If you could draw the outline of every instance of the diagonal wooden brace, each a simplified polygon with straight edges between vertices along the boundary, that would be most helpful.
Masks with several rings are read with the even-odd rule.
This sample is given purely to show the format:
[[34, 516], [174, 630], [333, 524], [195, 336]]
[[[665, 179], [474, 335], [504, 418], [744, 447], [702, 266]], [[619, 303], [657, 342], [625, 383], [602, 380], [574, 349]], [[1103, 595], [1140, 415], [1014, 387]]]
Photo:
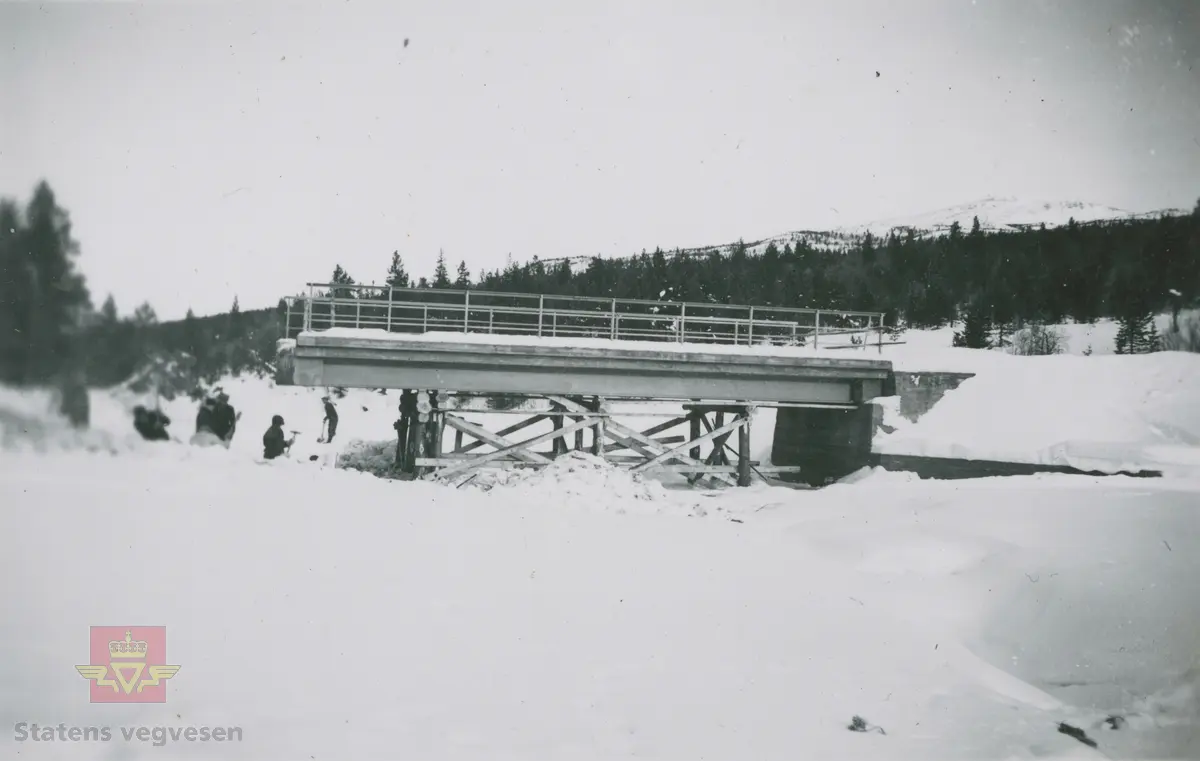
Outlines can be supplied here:
[[595, 419], [586, 419], [571, 424], [561, 429], [554, 429], [534, 437], [466, 461], [449, 466], [426, 476], [427, 480], [444, 477], [468, 471], [482, 466], [489, 462], [503, 458], [534, 445], [561, 435], [595, 425]]
[[747, 419], [740, 417], [732, 422], [722, 426], [698, 438], [678, 446], [670, 450], [665, 451], [648, 461], [640, 464], [631, 469], [631, 472], [642, 472], [668, 460], [680, 458], [690, 460], [690, 457], [682, 457], [679, 453], [691, 448], [694, 444], [704, 442], [734, 431], [746, 424]]
[[[460, 418], [447, 414], [445, 418], [446, 425], [475, 437], [483, 442], [499, 449], [512, 446], [514, 442], [498, 434], [494, 434], [481, 427]], [[539, 454], [523, 450], [515, 450], [512, 455], [524, 461], [544, 465], [550, 464], [551, 460]]]
[[[504, 437], [547, 419], [547, 416], [538, 414], [523, 420], [513, 425], [507, 427], [493, 434], [498, 437]], [[466, 444], [455, 449], [451, 454], [464, 454], [483, 446], [488, 442], [482, 439]], [[463, 431], [474, 437], [475, 434], [465, 430]], [[460, 420], [466, 421], [461, 418], [457, 418]]]
[[[641, 433], [618, 423], [610, 419], [607, 423], [605, 435], [614, 440], [622, 443], [646, 457], [660, 456], [669, 451], [666, 447]], [[679, 452], [692, 446], [695, 442], [690, 442], [683, 447], [674, 449], [666, 460], [675, 460], [688, 465], [695, 465], [704, 468], [706, 464]], [[587, 411], [565, 397], [547, 396], [547, 398], [560, 404], [570, 411]], [[712, 478], [731, 486], [736, 485], [736, 480], [723, 474], [711, 474]]]

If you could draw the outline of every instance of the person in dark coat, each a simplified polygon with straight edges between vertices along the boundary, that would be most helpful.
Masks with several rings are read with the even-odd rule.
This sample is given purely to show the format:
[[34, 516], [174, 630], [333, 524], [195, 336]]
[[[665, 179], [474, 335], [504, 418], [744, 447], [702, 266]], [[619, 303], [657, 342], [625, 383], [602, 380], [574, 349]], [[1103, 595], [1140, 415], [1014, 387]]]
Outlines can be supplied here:
[[143, 438], [149, 441], [163, 441], [171, 439], [165, 427], [170, 424], [170, 419], [158, 409], [148, 410], [143, 406], [139, 405], [134, 408], [134, 427]]
[[215, 399], [209, 397], [205, 399], [200, 408], [196, 420], [196, 433], [198, 434], [206, 432], [211, 433], [215, 433], [215, 415], [216, 403]]
[[331, 442], [334, 438], [338, 424], [338, 414], [335, 406], [328, 395], [321, 399], [324, 404], [325, 417], [323, 422], [327, 425], [327, 433], [325, 439], [326, 442]]
[[234, 409], [229, 403], [229, 395], [222, 391], [217, 396], [213, 412], [213, 423], [212, 432], [226, 444], [230, 442], [235, 431], [237, 415]]
[[285, 439], [282, 427], [284, 423], [283, 417], [279, 415], [274, 415], [270, 426], [263, 436], [264, 458], [268, 460], [274, 459], [285, 453], [294, 442], [294, 437], [290, 439]]

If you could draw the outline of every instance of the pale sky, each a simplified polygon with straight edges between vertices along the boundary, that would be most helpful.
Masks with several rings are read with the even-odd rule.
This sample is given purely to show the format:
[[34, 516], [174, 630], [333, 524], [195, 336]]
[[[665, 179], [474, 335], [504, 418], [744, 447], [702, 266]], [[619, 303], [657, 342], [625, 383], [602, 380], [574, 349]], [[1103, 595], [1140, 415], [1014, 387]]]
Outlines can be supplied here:
[[329, 3], [0, 3], [0, 194], [25, 201], [37, 180], [47, 178], [72, 216], [85, 273], [97, 304], [111, 291], [123, 314], [147, 299], [164, 319], [223, 311], [237, 293], [244, 308], [268, 306], [342, 264], [357, 280], [382, 282], [392, 250], [398, 249], [415, 275], [430, 275], [440, 248], [453, 266], [465, 258], [473, 273], [526, 259], [706, 245], [918, 213], [992, 196], [1087, 201], [1140, 211], [1193, 205], [1200, 194], [1200, 2], [1190, 0], [643, 0], [584, 3], [579, 0], [341, 0]]

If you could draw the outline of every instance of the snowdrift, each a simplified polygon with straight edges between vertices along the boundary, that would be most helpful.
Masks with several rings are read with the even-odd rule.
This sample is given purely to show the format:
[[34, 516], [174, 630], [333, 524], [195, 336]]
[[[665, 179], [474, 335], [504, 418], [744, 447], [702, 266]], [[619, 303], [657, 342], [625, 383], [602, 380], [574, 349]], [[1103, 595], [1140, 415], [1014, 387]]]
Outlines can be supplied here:
[[[1200, 598], [1181, 593], [1200, 570], [1195, 494], [1070, 478], [908, 484], [870, 478], [821, 491], [745, 490], [726, 494], [745, 519], [739, 524], [644, 514], [635, 478], [623, 484], [575, 456], [555, 474], [475, 491], [392, 481], [284, 462], [281, 469], [206, 450], [213, 462], [98, 456], [80, 452], [0, 458], [0, 568], [0, 646], [23, 654], [0, 662], [0, 722], [243, 727], [245, 741], [220, 747], [17, 743], [10, 732], [0, 736], [0, 755], [27, 758], [307, 758], [797, 758], [1088, 758], [1098, 754], [1056, 730], [1060, 720], [1082, 728], [1112, 757], [1196, 757], [1195, 702], [1187, 674], [1195, 657]], [[168, 686], [169, 702], [101, 716], [72, 665], [87, 657], [87, 626], [120, 622], [167, 625], [169, 660], [183, 667]], [[887, 734], [846, 731], [855, 714]], [[1128, 718], [1124, 730], [1105, 732], [1103, 719], [1114, 712]], [[120, 552], [110, 543], [114, 509], [121, 514]]]
[[1160, 466], [1170, 470], [1190, 470], [1188, 464], [1200, 445], [1200, 355], [1162, 351], [1152, 355], [1083, 357], [1073, 356], [1027, 357], [999, 356], [993, 364], [948, 393], [916, 423], [902, 426], [892, 434], [877, 434], [874, 446], [881, 453], [1001, 460], [1065, 465], [1108, 472]]

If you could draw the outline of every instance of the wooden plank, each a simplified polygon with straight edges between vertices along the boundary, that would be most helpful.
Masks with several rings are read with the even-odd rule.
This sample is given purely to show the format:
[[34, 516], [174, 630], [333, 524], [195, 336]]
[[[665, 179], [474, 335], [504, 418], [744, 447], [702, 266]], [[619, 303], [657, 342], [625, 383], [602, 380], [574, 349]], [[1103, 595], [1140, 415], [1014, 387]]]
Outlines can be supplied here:
[[[686, 436], [678, 435], [674, 436], [661, 437], [650, 439], [653, 441], [664, 446], [690, 440]], [[629, 448], [626, 444], [620, 443], [615, 443], [605, 446], [605, 452], [612, 452], [624, 450]]]
[[[504, 449], [510, 447], [515, 443], [502, 436], [490, 432], [483, 428], [451, 415], [446, 415], [446, 425], [469, 434], [498, 449]], [[545, 464], [549, 464], [550, 460], [534, 453], [520, 449], [514, 451], [514, 455], [524, 460]]]
[[[611, 419], [607, 424], [606, 435], [611, 439], [625, 444], [631, 449], [650, 458], [667, 451], [665, 447], [656, 443], [651, 439]], [[558, 403], [570, 410], [578, 407], [575, 403], [564, 397], [552, 395], [546, 395], [550, 399]], [[685, 455], [677, 454], [670, 458], [695, 465], [705, 465]], [[722, 476], [715, 477], [731, 486], [735, 485], [733, 481]]]
[[552, 430], [521, 442], [518, 442], [499, 450], [484, 454], [474, 460], [456, 464], [426, 476], [426, 478], [443, 477], [467, 471], [480, 466], [490, 461], [499, 459], [515, 452], [527, 449], [531, 446], [594, 424], [590, 421], [586, 420], [577, 422], [558, 430]]
[[[547, 415], [541, 414], [537, 414], [515, 424], [507, 427], [495, 433], [496, 437], [504, 437], [547, 419]], [[456, 445], [454, 452], [457, 453], [461, 452], [463, 453], [472, 451], [486, 445], [482, 439], [462, 446]], [[488, 412], [481, 412], [475, 414], [491, 414]], [[458, 419], [466, 421], [460, 417]]]
[[731, 433], [745, 424], [746, 418], [739, 418], [692, 441], [683, 444], [660, 454], [645, 463], [631, 468], [632, 472], [640, 472], [648, 469], [664, 461], [676, 456], [696, 443], [702, 443], [726, 433]]

